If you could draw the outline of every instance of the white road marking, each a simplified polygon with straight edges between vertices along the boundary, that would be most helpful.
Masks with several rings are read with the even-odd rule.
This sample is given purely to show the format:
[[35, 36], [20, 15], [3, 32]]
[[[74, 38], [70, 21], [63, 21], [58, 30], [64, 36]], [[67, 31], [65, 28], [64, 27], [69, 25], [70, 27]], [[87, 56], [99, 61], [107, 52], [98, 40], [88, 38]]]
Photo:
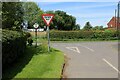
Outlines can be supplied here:
[[104, 63], [105, 62], [116, 71], [119, 73], [120, 73], [120, 71], [109, 62], [105, 59], [103, 58]]
[[94, 52], [94, 50], [88, 47], [81, 45], [79, 46], [86, 48], [91, 51]]
[[65, 47], [68, 49], [74, 51], [78, 53], [80, 53], [79, 49], [76, 47]]

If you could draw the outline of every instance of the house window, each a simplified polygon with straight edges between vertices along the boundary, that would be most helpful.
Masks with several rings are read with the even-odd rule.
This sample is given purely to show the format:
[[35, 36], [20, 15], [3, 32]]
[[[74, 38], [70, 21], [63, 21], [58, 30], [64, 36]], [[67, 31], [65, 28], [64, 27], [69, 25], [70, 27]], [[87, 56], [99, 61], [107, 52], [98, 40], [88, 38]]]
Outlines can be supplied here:
[[114, 27], [112, 25], [112, 23], [110, 27]]

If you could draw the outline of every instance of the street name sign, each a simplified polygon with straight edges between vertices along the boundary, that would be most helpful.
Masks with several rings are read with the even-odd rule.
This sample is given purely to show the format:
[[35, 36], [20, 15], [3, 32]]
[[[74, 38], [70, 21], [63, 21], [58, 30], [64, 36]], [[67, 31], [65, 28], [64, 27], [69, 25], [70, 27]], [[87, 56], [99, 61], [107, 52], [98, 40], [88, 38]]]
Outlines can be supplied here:
[[40, 25], [36, 23], [32, 26], [34, 26], [34, 28], [38, 28], [39, 26]]

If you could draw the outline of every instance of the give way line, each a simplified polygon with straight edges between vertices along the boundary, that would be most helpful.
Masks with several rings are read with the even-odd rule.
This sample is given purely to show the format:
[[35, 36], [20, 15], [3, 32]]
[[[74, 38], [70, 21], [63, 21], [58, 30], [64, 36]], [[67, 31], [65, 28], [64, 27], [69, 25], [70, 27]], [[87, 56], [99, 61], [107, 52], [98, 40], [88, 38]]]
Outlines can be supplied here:
[[75, 52], [80, 53], [80, 49], [79, 51], [78, 47], [66, 47], [66, 48]]
[[116, 71], [119, 73], [120, 73], [120, 71], [109, 62], [107, 60], [103, 58], [102, 60], [105, 62]]

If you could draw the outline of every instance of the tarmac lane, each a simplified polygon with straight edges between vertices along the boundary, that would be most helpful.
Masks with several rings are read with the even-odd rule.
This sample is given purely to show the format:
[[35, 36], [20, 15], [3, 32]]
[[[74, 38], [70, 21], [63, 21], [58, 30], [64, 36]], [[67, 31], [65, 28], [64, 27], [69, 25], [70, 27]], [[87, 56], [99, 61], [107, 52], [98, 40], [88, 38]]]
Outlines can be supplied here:
[[64, 52], [64, 53], [68, 58], [67, 66], [66, 67], [64, 73], [67, 77], [68, 78], [118, 78], [118, 73], [120, 73], [118, 69], [118, 42], [110, 42], [104, 41], [106, 42], [78, 42], [68, 43], [68, 42], [66, 43], [62, 42], [58, 43], [56, 42], [51, 44], [52, 46], [53, 47], [60, 50]]

